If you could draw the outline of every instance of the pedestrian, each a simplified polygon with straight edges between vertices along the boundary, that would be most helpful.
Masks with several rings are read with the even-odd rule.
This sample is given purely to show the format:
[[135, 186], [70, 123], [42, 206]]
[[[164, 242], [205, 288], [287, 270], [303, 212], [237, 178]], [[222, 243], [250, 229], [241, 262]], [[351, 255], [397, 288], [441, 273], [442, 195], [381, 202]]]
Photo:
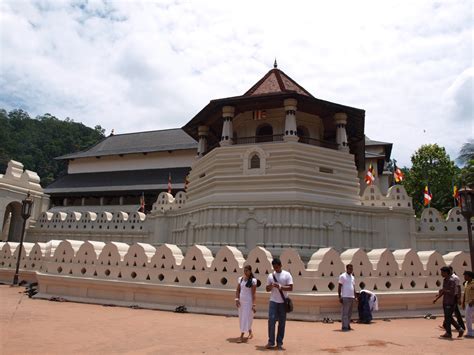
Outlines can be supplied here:
[[339, 301], [341, 304], [341, 313], [342, 331], [347, 331], [352, 330], [350, 324], [352, 313], [353, 304], [356, 298], [355, 285], [355, 279], [353, 275], [353, 265], [349, 263], [346, 267], [346, 272], [342, 273], [339, 277], [338, 291]]
[[254, 313], [256, 312], [256, 289], [257, 281], [254, 277], [251, 265], [246, 265], [244, 268], [244, 275], [238, 278], [238, 282], [235, 301], [238, 308], [241, 335], [237, 342], [241, 344], [244, 340], [244, 334], [248, 332], [248, 339], [253, 339], [252, 325]]
[[373, 318], [372, 312], [378, 310], [378, 300], [376, 295], [372, 292], [366, 289], [362, 289], [359, 294], [358, 298], [358, 303], [359, 323], [370, 324]]
[[464, 271], [464, 278], [465, 282], [463, 299], [462, 304], [462, 308], [465, 309], [467, 332], [466, 338], [474, 338], [473, 328], [472, 327], [474, 308], [474, 272], [470, 271]]
[[464, 329], [459, 326], [453, 319], [454, 308], [456, 301], [456, 284], [454, 279], [451, 275], [450, 269], [445, 266], [440, 269], [443, 279], [443, 286], [441, 290], [440, 289], [438, 295], [433, 301], [434, 304], [441, 297], [443, 297], [444, 325], [445, 330], [444, 334], [439, 337], [444, 338], [452, 338], [451, 325], [452, 323], [458, 332], [458, 337], [463, 337]]
[[456, 293], [455, 292], [456, 297], [456, 301], [454, 309], [454, 315], [459, 326], [465, 330], [466, 328], [465, 323], [464, 325], [463, 317], [461, 313], [460, 308], [462, 301], [461, 283], [460, 279], [454, 271], [452, 266], [448, 266], [450, 270], [451, 275], [454, 280], [456, 284], [456, 289], [455, 287]]
[[283, 343], [286, 321], [286, 298], [288, 298], [288, 291], [293, 291], [293, 280], [290, 273], [282, 269], [282, 265], [279, 258], [274, 258], [272, 261], [272, 265], [274, 272], [270, 274], [267, 279], [266, 291], [271, 293], [270, 295], [268, 319], [268, 341], [266, 347], [268, 349], [274, 348], [275, 344], [275, 331], [276, 323], [278, 320], [278, 328], [276, 342], [277, 347], [279, 350], [283, 350]]

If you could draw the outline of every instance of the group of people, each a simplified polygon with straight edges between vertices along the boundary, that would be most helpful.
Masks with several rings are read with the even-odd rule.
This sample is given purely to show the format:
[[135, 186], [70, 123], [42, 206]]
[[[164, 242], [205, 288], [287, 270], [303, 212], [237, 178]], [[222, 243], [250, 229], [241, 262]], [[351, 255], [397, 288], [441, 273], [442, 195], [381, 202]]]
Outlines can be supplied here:
[[[458, 330], [459, 336], [463, 336], [466, 329], [458, 305], [465, 309], [467, 330], [466, 337], [474, 338], [472, 327], [472, 317], [474, 309], [474, 273], [470, 271], [464, 272], [464, 293], [461, 292], [461, 284], [459, 279], [450, 267], [442, 267], [441, 272], [444, 279], [442, 288], [433, 303], [443, 296], [444, 321], [443, 326], [445, 333], [440, 337], [451, 338], [451, 324]], [[268, 311], [268, 340], [266, 348], [271, 349], [275, 348], [282, 350], [286, 324], [288, 292], [293, 291], [293, 279], [290, 273], [282, 269], [282, 264], [280, 258], [274, 258], [272, 262], [273, 272], [268, 275], [266, 286], [266, 291], [271, 292]], [[341, 315], [342, 331], [350, 331], [353, 305], [358, 299], [359, 323], [370, 323], [372, 319], [372, 311], [378, 310], [378, 301], [376, 295], [372, 292], [364, 289], [356, 294], [355, 281], [352, 264], [347, 264], [345, 272], [339, 276], [338, 289], [338, 297], [341, 304]], [[254, 313], [256, 312], [256, 295], [257, 281], [252, 272], [252, 267], [248, 264], [244, 268], [244, 275], [239, 277], [236, 292], [235, 302], [238, 309], [241, 334], [237, 341], [242, 343], [246, 332], [249, 339], [253, 338], [252, 325]], [[274, 333], [277, 329], [276, 339]], [[453, 319], [453, 313], [457, 319]], [[278, 321], [278, 329], [275, 328]]]
[[[458, 331], [458, 337], [462, 337], [467, 328], [467, 333], [465, 337], [470, 338], [474, 338], [472, 324], [472, 320], [474, 309], [474, 272], [470, 271], [465, 271], [463, 275], [464, 277], [464, 292], [462, 292], [460, 278], [454, 272], [452, 267], [441, 267], [441, 273], [443, 280], [443, 285], [433, 303], [442, 297], [443, 301], [444, 321], [442, 326], [446, 332], [440, 338], [452, 338], [452, 334], [451, 325]], [[465, 310], [466, 324], [464, 324], [463, 318], [459, 308], [460, 305]]]

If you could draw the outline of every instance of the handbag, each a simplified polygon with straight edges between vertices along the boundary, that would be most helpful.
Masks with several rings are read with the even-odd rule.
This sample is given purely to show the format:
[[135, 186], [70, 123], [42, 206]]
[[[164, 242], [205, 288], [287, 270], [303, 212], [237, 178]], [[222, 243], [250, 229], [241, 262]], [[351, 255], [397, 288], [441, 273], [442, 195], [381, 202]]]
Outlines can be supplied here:
[[[288, 297], [285, 298], [283, 293], [281, 289], [279, 289], [279, 291], [283, 300], [284, 300], [286, 313], [289, 313], [293, 311], [293, 301]], [[277, 277], [276, 279], [274, 272], [272, 275], [275, 281], [276, 282], [278, 283]]]

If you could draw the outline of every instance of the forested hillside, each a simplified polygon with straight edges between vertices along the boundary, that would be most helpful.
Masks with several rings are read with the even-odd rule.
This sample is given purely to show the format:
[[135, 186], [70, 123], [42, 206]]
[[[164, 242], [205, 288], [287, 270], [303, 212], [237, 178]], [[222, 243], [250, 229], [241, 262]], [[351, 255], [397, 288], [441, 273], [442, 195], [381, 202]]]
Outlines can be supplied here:
[[99, 126], [91, 128], [67, 118], [63, 121], [47, 113], [32, 119], [28, 113], [22, 110], [14, 110], [9, 112], [0, 108], [0, 175], [5, 172], [9, 160], [15, 160], [23, 163], [26, 169], [37, 172], [41, 179], [41, 185], [45, 187], [60, 175], [65, 173], [67, 168], [66, 162], [53, 160], [55, 157], [85, 149], [104, 138], [104, 130]]

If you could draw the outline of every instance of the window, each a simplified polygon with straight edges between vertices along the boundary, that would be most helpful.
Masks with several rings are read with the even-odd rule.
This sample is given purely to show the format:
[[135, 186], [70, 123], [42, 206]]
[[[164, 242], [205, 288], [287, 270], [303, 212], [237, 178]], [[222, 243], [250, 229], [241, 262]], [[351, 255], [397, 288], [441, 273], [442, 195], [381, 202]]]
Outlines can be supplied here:
[[308, 129], [304, 126], [298, 126], [297, 129], [297, 135], [299, 138], [299, 142], [305, 143], [309, 143], [309, 133]]
[[265, 124], [260, 126], [259, 126], [256, 131], [256, 142], [269, 142], [273, 141], [273, 129], [271, 125]]
[[251, 157], [250, 164], [250, 169], [259, 169], [260, 167], [260, 157], [256, 154], [255, 154]]

